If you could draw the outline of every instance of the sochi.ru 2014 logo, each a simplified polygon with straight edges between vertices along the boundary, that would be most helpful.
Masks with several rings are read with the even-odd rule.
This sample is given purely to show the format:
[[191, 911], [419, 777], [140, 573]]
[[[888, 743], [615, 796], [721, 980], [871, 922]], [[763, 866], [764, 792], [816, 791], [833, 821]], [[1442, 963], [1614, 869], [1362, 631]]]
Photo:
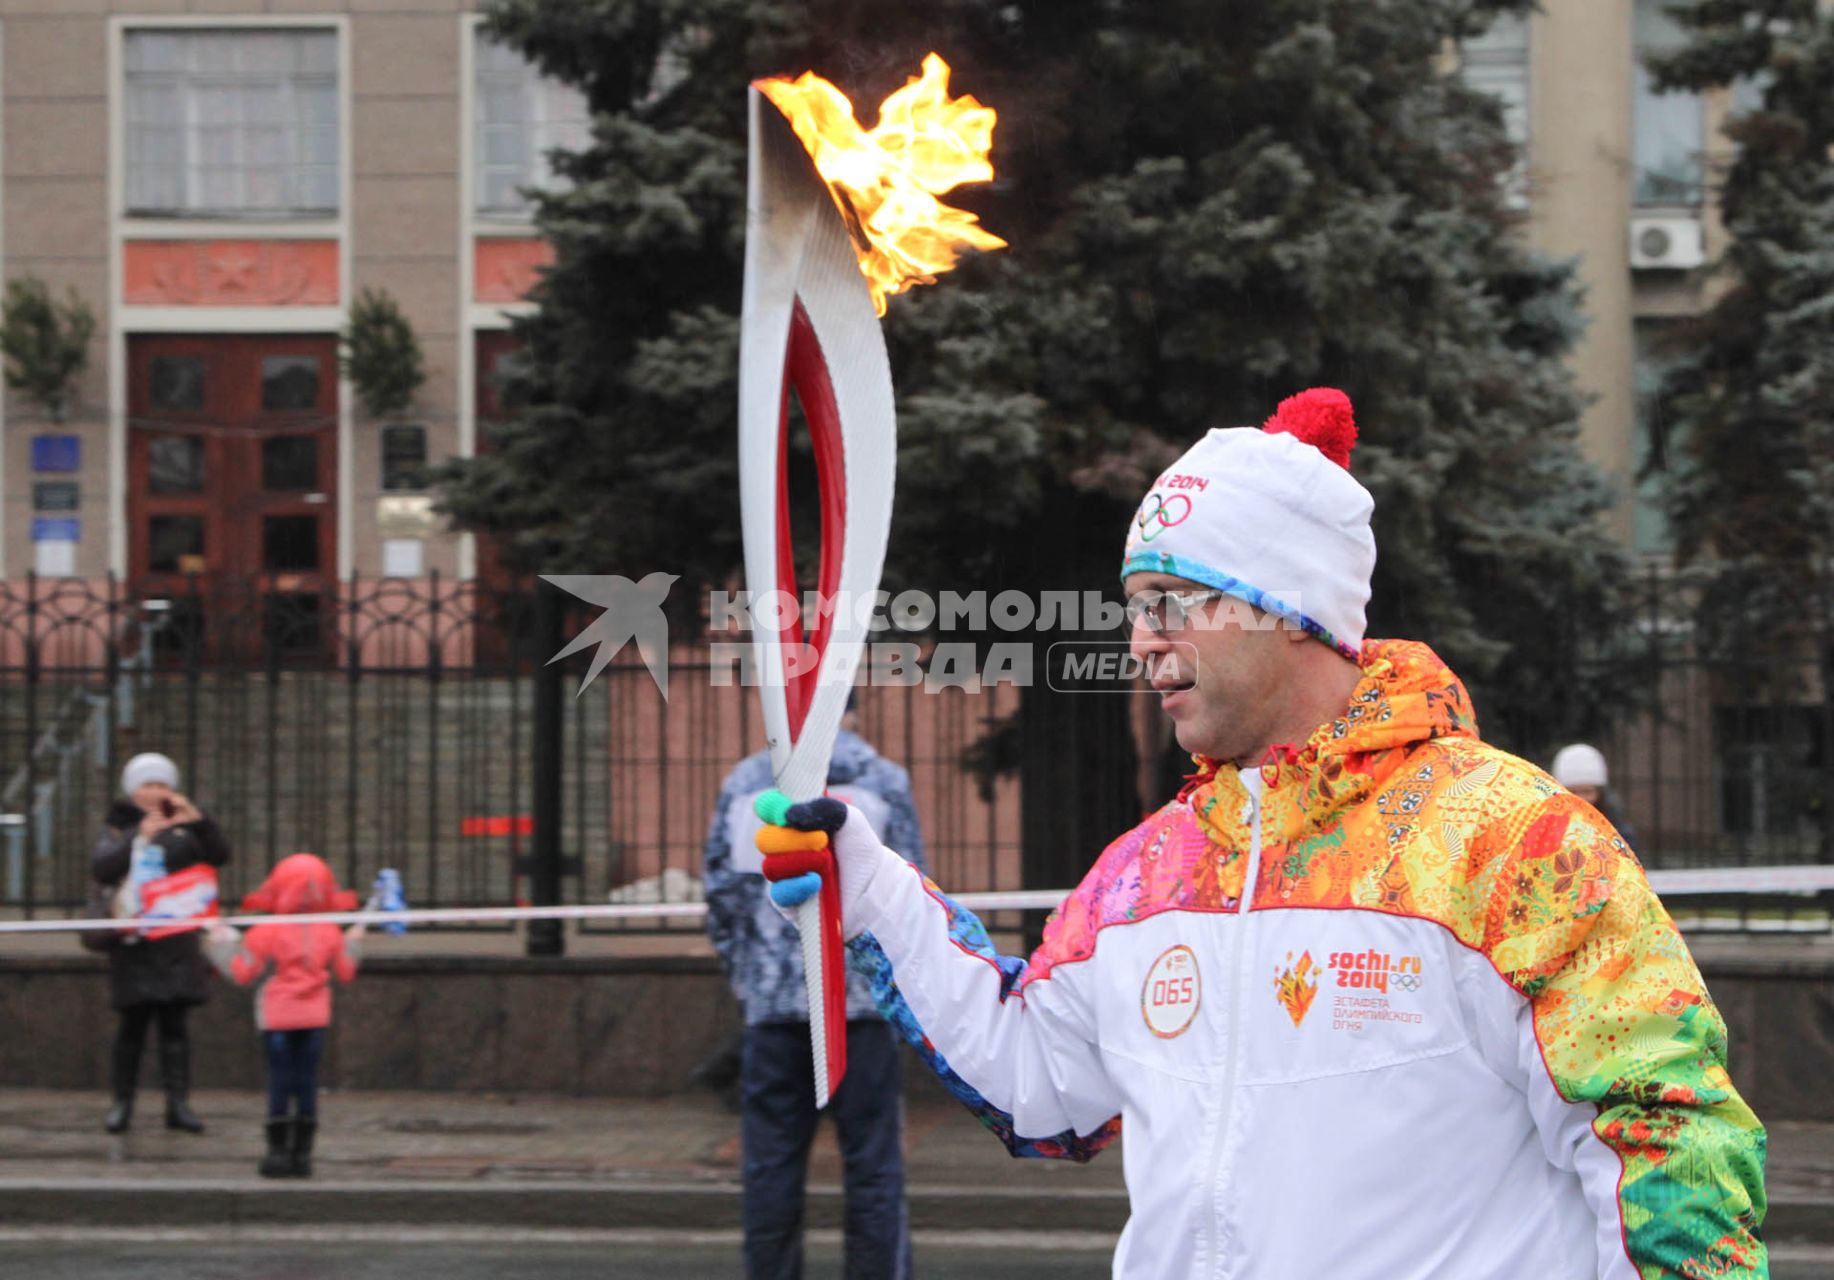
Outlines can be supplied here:
[[1331, 953], [1326, 966], [1337, 974], [1337, 987], [1387, 993], [1392, 989], [1405, 992], [1417, 992], [1423, 983], [1422, 958], [1417, 955], [1393, 954], [1370, 948], [1363, 951]]
[[1195, 954], [1187, 945], [1175, 945], [1161, 954], [1150, 968], [1142, 987], [1141, 1004], [1143, 1017], [1149, 1030], [1160, 1039], [1175, 1038], [1189, 1028], [1195, 1018], [1201, 1003], [1201, 980]]

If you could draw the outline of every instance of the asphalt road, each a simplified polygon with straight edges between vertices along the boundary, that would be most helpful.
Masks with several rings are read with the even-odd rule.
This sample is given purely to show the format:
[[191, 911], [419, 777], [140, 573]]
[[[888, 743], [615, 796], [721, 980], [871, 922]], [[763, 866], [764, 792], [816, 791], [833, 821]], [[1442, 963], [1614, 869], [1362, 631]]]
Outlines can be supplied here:
[[[135, 1233], [97, 1241], [92, 1233], [7, 1233], [0, 1236], [0, 1274], [26, 1276], [39, 1280], [419, 1280], [739, 1280], [736, 1239], [723, 1232], [690, 1237], [679, 1233], [610, 1232], [504, 1240], [502, 1232], [478, 1233], [463, 1241], [408, 1232], [378, 1233], [361, 1242], [348, 1241], [349, 1231], [325, 1228], [346, 1240], [327, 1244], [302, 1236], [232, 1238], [228, 1233]], [[975, 1235], [963, 1233], [917, 1240], [917, 1274], [926, 1280], [1106, 1280], [1110, 1257], [1099, 1236]], [[1784, 1247], [1773, 1261], [1772, 1280], [1823, 1280], [1834, 1275], [1834, 1249]], [[813, 1240], [806, 1280], [838, 1280], [841, 1274], [838, 1242], [827, 1232]]]

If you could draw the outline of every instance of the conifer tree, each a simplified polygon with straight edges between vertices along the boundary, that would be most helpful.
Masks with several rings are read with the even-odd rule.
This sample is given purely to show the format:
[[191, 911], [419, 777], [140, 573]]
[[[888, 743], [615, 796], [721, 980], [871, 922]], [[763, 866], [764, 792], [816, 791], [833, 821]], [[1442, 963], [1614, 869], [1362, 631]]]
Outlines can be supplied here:
[[998, 109], [992, 187], [953, 193], [1012, 247], [972, 258], [938, 284], [892, 299], [885, 324], [899, 397], [899, 476], [888, 585], [964, 590], [1113, 588], [1125, 526], [1152, 476], [1209, 426], [1258, 424], [1286, 394], [1322, 382], [1350, 392], [1364, 433], [1354, 470], [1377, 497], [1378, 576], [1369, 633], [1427, 639], [1471, 682], [1489, 731], [1523, 746], [1561, 731], [1553, 711], [1575, 704], [1581, 646], [1604, 622], [1620, 557], [1595, 520], [1610, 496], [1578, 450], [1579, 397], [1564, 362], [1579, 325], [1571, 268], [1531, 255], [1500, 183], [1513, 161], [1495, 100], [1462, 85], [1446, 50], [1529, 0], [957, 0], [920, 6], [876, 0], [496, 0], [489, 29], [586, 93], [598, 116], [592, 147], [559, 163], [566, 187], [538, 199], [539, 224], [558, 256], [520, 333], [530, 355], [518, 415], [486, 456], [447, 469], [446, 504], [462, 521], [503, 534], [541, 571], [677, 572], [689, 586], [723, 583], [739, 564], [734, 438], [736, 339], [743, 245], [745, 83], [814, 68], [845, 88], [864, 117], [935, 48], [955, 67], [954, 85]]
[[1773, 804], [1818, 826], [1821, 856], [1834, 852], [1834, 693], [1834, 359], [1834, 12], [1816, 0], [1705, 0], [1671, 10], [1691, 36], [1685, 46], [1652, 64], [1660, 84], [1677, 88], [1744, 87], [1757, 99], [1727, 126], [1738, 150], [1721, 187], [1721, 208], [1730, 243], [1716, 267], [1722, 292], [1707, 312], [1681, 333], [1659, 395], [1669, 438], [1670, 512], [1680, 558], [1704, 584], [1693, 631], [1704, 654], [1720, 660], [1716, 694], [1726, 705], [1793, 709], [1773, 747], [1782, 767]]
[[[1671, 512], [1681, 558], [1699, 564], [1709, 584], [1700, 616], [1700, 635], [1718, 651], [1750, 653], [1771, 645], [1794, 651], [1812, 622], [1826, 638], [1834, 612], [1834, 16], [1813, 0], [1711, 0], [1673, 10], [1691, 36], [1686, 46], [1654, 63], [1661, 84], [1700, 90], [1744, 83], [1762, 99], [1727, 125], [1738, 151], [1724, 177], [1720, 201], [1730, 244], [1717, 266], [1723, 290], [1714, 305], [1680, 336], [1660, 395], [1671, 434]], [[1834, 672], [1834, 652], [1822, 660]]]

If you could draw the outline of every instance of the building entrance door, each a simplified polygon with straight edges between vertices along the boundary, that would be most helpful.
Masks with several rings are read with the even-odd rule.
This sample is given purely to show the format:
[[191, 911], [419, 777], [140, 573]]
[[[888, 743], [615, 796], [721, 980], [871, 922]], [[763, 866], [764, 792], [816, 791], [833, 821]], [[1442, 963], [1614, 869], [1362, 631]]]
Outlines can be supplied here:
[[140, 596], [163, 596], [173, 601], [168, 642], [191, 642], [213, 661], [313, 660], [328, 653], [335, 622], [337, 386], [335, 337], [328, 335], [161, 335], [129, 338], [128, 506], [131, 586]]

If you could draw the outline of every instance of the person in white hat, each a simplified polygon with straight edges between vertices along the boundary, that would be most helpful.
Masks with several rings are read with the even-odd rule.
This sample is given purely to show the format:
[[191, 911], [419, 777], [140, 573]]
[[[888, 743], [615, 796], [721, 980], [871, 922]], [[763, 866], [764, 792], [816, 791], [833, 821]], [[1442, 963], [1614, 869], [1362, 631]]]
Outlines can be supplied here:
[[1680, 937], [1621, 838], [1600, 815], [1535, 767], [1482, 742], [1465, 687], [1425, 644], [1364, 638], [1373, 559], [1372, 499], [1347, 471], [1356, 424], [1344, 393], [1320, 388], [1285, 401], [1264, 429], [1212, 430], [1157, 479], [1131, 522], [1123, 558], [1133, 648], [1199, 772], [1176, 798], [1110, 845], [1054, 915], [1029, 962], [996, 954], [982, 925], [881, 844], [863, 815], [830, 799], [761, 805], [781, 822], [759, 837], [774, 900], [790, 905], [812, 891], [800, 851], [833, 843], [852, 962], [868, 971], [888, 1015], [945, 1081], [1017, 1154], [1089, 1159], [1123, 1131], [1132, 1217], [1116, 1249], [1115, 1277], [1368, 1280], [1765, 1275], [1763, 1130], [1725, 1071], [1725, 1028]]
[[1550, 771], [1559, 782], [1584, 800], [1595, 805], [1603, 796], [1609, 780], [1609, 772], [1605, 758], [1597, 748], [1585, 743], [1573, 743], [1562, 748], [1556, 753]]
[[1633, 850], [1637, 847], [1637, 839], [1610, 787], [1609, 769], [1604, 755], [1594, 746], [1583, 742], [1570, 744], [1558, 750], [1549, 769], [1555, 780], [1579, 798], [1597, 809]]
[[[84, 935], [84, 945], [105, 952], [109, 958], [111, 1002], [119, 1017], [110, 1068], [112, 1102], [104, 1122], [108, 1133], [121, 1133], [131, 1125], [142, 1050], [149, 1024], [157, 1024], [161, 1075], [166, 1095], [166, 1127], [201, 1134], [205, 1126], [190, 1106], [191, 1057], [187, 1026], [189, 1008], [206, 1002], [210, 987], [210, 969], [195, 931], [155, 938], [117, 929]], [[200, 863], [219, 868], [228, 862], [232, 851], [220, 828], [181, 791], [179, 766], [163, 753], [145, 752], [130, 758], [120, 774], [120, 797], [112, 804], [91, 855], [92, 913], [120, 917], [140, 914], [140, 887]]]

